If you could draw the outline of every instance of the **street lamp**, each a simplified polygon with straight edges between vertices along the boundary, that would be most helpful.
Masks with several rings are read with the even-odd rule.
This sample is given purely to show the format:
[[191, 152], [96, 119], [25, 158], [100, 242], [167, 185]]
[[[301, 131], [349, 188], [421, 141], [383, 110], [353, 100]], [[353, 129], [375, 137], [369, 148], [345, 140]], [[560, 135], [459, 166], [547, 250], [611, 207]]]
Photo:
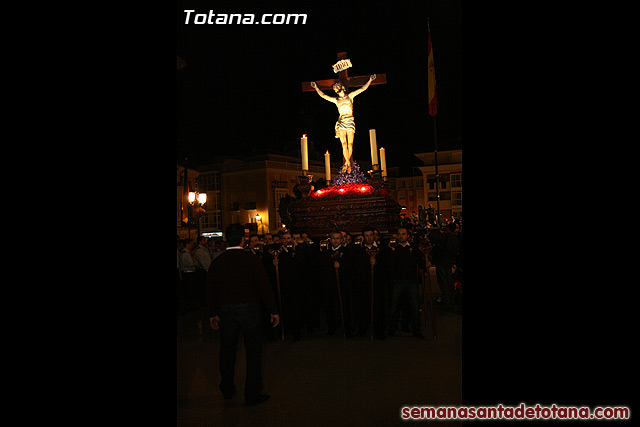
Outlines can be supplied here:
[[207, 197], [206, 193], [201, 193], [197, 192], [189, 192], [188, 196], [188, 200], [191, 205], [196, 206], [195, 212], [197, 224], [197, 228], [198, 238], [200, 237], [200, 217], [206, 212], [202, 206], [206, 203]]
[[256, 222], [260, 222], [261, 229], [263, 232], [263, 228], [262, 219], [259, 214], [256, 214]]

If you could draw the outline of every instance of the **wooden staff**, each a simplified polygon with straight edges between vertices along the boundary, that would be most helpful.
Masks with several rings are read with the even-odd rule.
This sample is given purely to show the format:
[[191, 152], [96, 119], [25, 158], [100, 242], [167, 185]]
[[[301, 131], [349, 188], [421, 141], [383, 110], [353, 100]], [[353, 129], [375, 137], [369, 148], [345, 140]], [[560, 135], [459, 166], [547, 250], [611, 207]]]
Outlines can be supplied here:
[[429, 271], [429, 266], [427, 265], [426, 271], [427, 279], [426, 283], [430, 306], [430, 314], [432, 326], [432, 330], [434, 339], [435, 341], [437, 339], [436, 334], [436, 328], [435, 317], [433, 307], [433, 303], [431, 283], [431, 279]]
[[370, 338], [373, 342], [374, 330], [374, 273], [374, 266], [371, 262], [371, 260], [375, 258], [378, 252], [378, 249], [372, 250], [367, 249], [367, 253], [369, 254], [370, 258], [371, 276], [371, 302], [370, 306], [371, 310], [370, 315]]
[[[436, 330], [435, 317], [433, 307], [433, 302], [431, 284], [431, 280], [429, 272], [430, 262], [429, 260], [432, 247], [431, 245], [427, 246], [421, 246], [420, 250], [421, 249], [425, 256], [425, 262], [426, 271], [423, 271], [421, 275], [421, 281], [423, 293], [424, 309], [424, 314], [425, 328], [427, 321], [427, 293], [429, 300], [429, 309], [432, 326], [432, 329], [434, 340], [436, 339]], [[426, 293], [425, 290], [425, 281], [424, 277], [425, 273], [427, 275], [426, 286]], [[419, 266], [417, 271], [420, 272]]]
[[274, 256], [276, 273], [277, 284], [278, 298], [280, 309], [281, 314], [280, 318], [281, 334], [281, 339], [283, 342], [285, 338], [284, 336], [283, 313], [281, 293], [280, 283], [279, 270], [278, 256], [281, 251], [273, 251], [272, 254]]
[[[371, 304], [370, 323], [371, 327], [370, 328], [370, 337], [371, 341], [373, 341], [374, 329], [373, 331], [374, 325], [374, 301], [374, 269], [374, 265], [371, 265]], [[375, 255], [374, 257], [371, 258], [375, 258]]]
[[335, 270], [336, 276], [339, 302], [341, 318], [343, 333], [343, 338], [347, 339], [346, 338], [345, 324], [344, 322], [343, 307], [342, 302], [340, 285], [339, 272], [338, 268], [333, 267], [335, 268]]
[[[338, 268], [334, 266], [336, 277], [339, 303], [341, 318], [343, 332], [343, 336], [346, 340], [346, 333], [344, 321], [343, 307], [342, 302], [340, 284], [339, 274], [339, 270]], [[330, 255], [331, 259], [335, 263], [338, 258], [339, 260], [339, 251], [336, 251], [334, 254]]]
[[416, 273], [420, 279], [420, 283], [422, 290], [422, 298], [424, 310], [424, 325], [426, 328], [427, 324], [427, 291], [425, 290], [424, 279], [424, 271], [419, 267], [421, 266], [416, 265]]

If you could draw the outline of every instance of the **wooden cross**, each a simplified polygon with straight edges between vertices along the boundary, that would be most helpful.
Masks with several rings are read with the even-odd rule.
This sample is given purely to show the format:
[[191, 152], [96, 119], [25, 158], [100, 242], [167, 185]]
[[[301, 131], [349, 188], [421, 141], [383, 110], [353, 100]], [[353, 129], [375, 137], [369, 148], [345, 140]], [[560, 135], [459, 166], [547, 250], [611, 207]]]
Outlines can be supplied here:
[[[338, 73], [338, 78], [321, 80], [316, 81], [317, 86], [321, 91], [331, 89], [334, 84], [338, 82], [342, 83], [344, 87], [349, 88], [364, 86], [370, 78], [371, 75], [351, 77], [348, 76], [348, 69], [344, 69]], [[371, 85], [386, 84], [386, 74], [376, 74], [376, 79], [371, 82]], [[302, 91], [305, 92], [316, 91], [311, 85], [311, 82], [302, 82]], [[339, 61], [348, 59], [346, 52], [337, 53], [337, 58]]]

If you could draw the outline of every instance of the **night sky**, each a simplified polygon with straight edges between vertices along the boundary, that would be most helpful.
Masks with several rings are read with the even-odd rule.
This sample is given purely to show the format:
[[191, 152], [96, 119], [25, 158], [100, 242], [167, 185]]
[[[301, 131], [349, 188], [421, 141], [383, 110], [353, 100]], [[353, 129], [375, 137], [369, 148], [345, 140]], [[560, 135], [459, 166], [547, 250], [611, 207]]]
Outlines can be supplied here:
[[[421, 164], [410, 154], [434, 150], [433, 119], [428, 113], [427, 74], [427, 18], [429, 18], [435, 59], [438, 102], [437, 131], [439, 150], [462, 148], [461, 66], [462, 62], [462, 12], [460, 1], [375, 3], [353, 2], [322, 2], [309, 6], [294, 3], [288, 6], [258, 2], [214, 2], [180, 0], [177, 9], [177, 55], [187, 63], [185, 68], [177, 71], [177, 161], [189, 157], [191, 165], [205, 164], [218, 155], [257, 154], [269, 149], [276, 152], [299, 156], [299, 142], [301, 134], [307, 134], [314, 149], [320, 155], [329, 149], [334, 159], [340, 158], [341, 149], [333, 128], [338, 116], [337, 108], [314, 93], [301, 91], [301, 82], [335, 78], [332, 68], [338, 52], [346, 51], [353, 65], [348, 76], [387, 73], [387, 85], [373, 85], [355, 99], [354, 112], [356, 127], [354, 154], [356, 160], [370, 158], [368, 129], [376, 128], [378, 147], [386, 148], [389, 167]], [[185, 23], [185, 10], [193, 10], [197, 13], [254, 13], [258, 22], [263, 13], [307, 13], [307, 24], [272, 25], [204, 24]], [[335, 97], [333, 90], [324, 92]]]

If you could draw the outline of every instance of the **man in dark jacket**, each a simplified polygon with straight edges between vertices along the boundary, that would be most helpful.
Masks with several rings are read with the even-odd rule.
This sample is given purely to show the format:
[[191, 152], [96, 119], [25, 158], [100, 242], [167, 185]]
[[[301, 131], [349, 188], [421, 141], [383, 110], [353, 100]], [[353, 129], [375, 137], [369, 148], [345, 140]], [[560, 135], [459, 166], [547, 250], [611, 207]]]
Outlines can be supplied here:
[[420, 331], [418, 290], [417, 277], [417, 268], [425, 269], [425, 259], [424, 255], [420, 250], [409, 243], [409, 230], [402, 226], [397, 229], [396, 243], [390, 247], [388, 254], [388, 263], [391, 293], [391, 298], [389, 336], [393, 336], [398, 324], [398, 314], [403, 295], [407, 295], [409, 300], [410, 308], [411, 327], [413, 336], [420, 339], [424, 338]]
[[[293, 335], [293, 340], [298, 342], [301, 338], [302, 320], [302, 289], [303, 283], [306, 279], [303, 274], [304, 256], [303, 249], [298, 247], [297, 243], [292, 239], [292, 235], [289, 231], [285, 231], [282, 235], [281, 240], [282, 244], [279, 254], [275, 260], [278, 265], [281, 291], [282, 307], [280, 307], [281, 321], [281, 327], [285, 327], [285, 334], [289, 335]], [[293, 243], [293, 247], [288, 246]]]
[[435, 226], [437, 221], [436, 216], [435, 210], [432, 205], [433, 204], [429, 204], [428, 208], [426, 210], [427, 222], [428, 222], [433, 226]]
[[242, 249], [245, 242], [244, 229], [240, 224], [232, 224], [225, 229], [226, 240], [230, 247], [213, 261], [209, 269], [207, 279], [207, 306], [212, 329], [220, 331], [220, 358], [219, 365], [221, 376], [220, 389], [227, 400], [235, 395], [234, 374], [238, 337], [241, 330], [244, 337], [246, 360], [245, 404], [250, 405], [262, 403], [268, 399], [269, 395], [259, 393], [262, 386], [261, 357], [262, 348], [260, 308], [261, 298], [271, 313], [271, 318], [274, 328], [280, 321], [274, 296], [262, 263], [255, 255]]
[[433, 231], [429, 236], [430, 240], [434, 243], [434, 247], [431, 252], [432, 256], [432, 261], [436, 268], [437, 281], [442, 294], [442, 302], [443, 306], [449, 308], [455, 303], [454, 298], [455, 292], [453, 275], [452, 274], [452, 268], [455, 264], [457, 255], [459, 248], [459, 242], [455, 234], [456, 223], [451, 223], [445, 229], [445, 234], [438, 230]]

